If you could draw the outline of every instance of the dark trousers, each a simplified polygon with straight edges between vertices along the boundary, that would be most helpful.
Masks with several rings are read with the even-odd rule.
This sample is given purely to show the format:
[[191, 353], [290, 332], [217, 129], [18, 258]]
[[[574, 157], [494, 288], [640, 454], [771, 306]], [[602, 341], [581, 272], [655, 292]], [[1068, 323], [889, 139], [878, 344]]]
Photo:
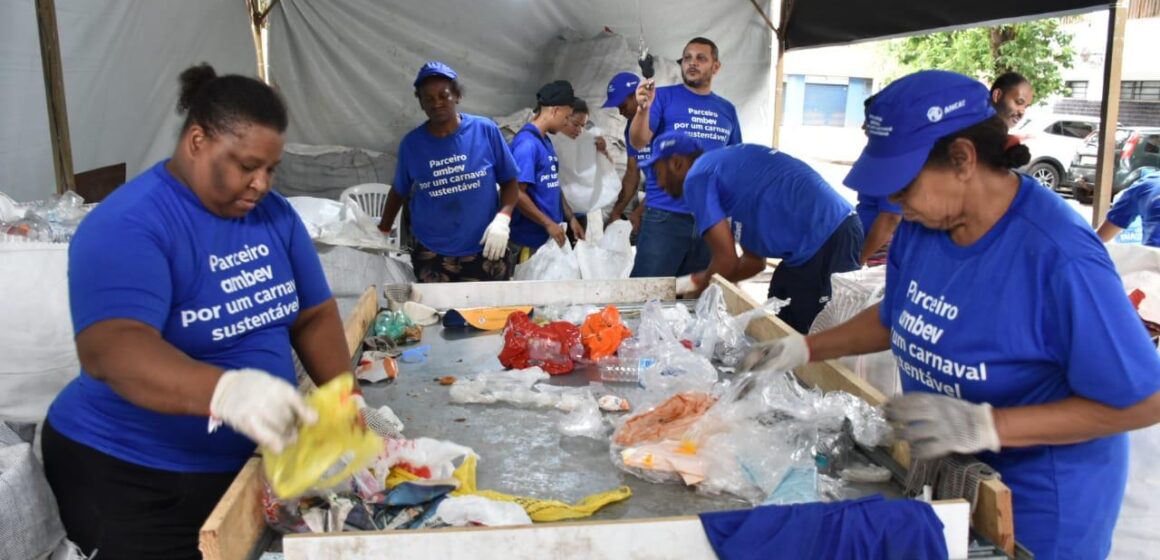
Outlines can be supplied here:
[[707, 244], [699, 233], [694, 218], [691, 214], [684, 214], [646, 207], [642, 216], [640, 231], [636, 244], [637, 250], [631, 277], [635, 278], [648, 277], [664, 277], [681, 276], [706, 269], [711, 259], [711, 253]]
[[99, 560], [138, 559], [201, 559], [198, 549], [199, 530], [237, 473], [183, 473], [154, 469], [119, 460], [63, 436], [46, 422], [43, 429], [42, 450], [47, 479], [56, 497], [61, 517], [69, 539], [78, 544], [87, 555], [98, 549]]
[[782, 309], [778, 316], [797, 331], [805, 335], [816, 317], [832, 297], [832, 289], [830, 275], [860, 269], [859, 259], [864, 237], [859, 219], [853, 214], [844, 220], [811, 259], [799, 266], [792, 266], [782, 263], [776, 269], [771, 279], [768, 296], [791, 300], [789, 305]]

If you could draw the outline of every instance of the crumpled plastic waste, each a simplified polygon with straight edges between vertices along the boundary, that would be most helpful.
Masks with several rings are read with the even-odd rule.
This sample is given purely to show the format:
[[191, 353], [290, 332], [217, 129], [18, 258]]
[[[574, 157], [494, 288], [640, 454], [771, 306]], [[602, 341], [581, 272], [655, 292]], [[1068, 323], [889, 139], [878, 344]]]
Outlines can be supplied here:
[[[473, 454], [465, 457], [462, 464], [455, 471], [454, 478], [459, 481], [459, 488], [451, 493], [451, 496], [476, 495], [496, 501], [515, 503], [524, 509], [533, 522], [551, 522], [589, 517], [604, 506], [630, 498], [632, 494], [630, 487], [622, 486], [610, 491], [590, 495], [574, 503], [570, 504], [560, 501], [510, 495], [490, 490], [477, 489], [476, 478], [477, 457]], [[419, 477], [410, 472], [394, 469], [386, 482], [390, 488], [400, 483], [417, 480]]]
[[694, 352], [681, 343], [675, 334], [671, 323], [666, 318], [665, 308], [657, 301], [649, 301], [642, 310], [637, 337], [623, 343], [621, 350], [631, 355], [640, 364], [648, 364], [639, 373], [639, 382], [648, 390], [644, 401], [637, 405], [648, 405], [650, 400], [654, 403], [680, 392], [708, 392], [718, 380], [718, 372], [709, 359]]
[[562, 321], [578, 325], [582, 324], [591, 314], [600, 312], [600, 308], [590, 305], [550, 305], [536, 308], [534, 316], [541, 320], [549, 322]]
[[468, 495], [449, 497], [441, 502], [435, 514], [436, 518], [450, 526], [462, 527], [467, 526], [488, 526], [493, 527], [527, 525], [532, 524], [532, 520], [524, 509], [516, 503], [492, 500], [479, 496]]
[[727, 493], [755, 503], [794, 503], [816, 496], [822, 500], [840, 496], [841, 480], [833, 476], [849, 466], [855, 443], [873, 447], [890, 442], [891, 430], [880, 411], [852, 395], [840, 392], [825, 393], [803, 387], [791, 373], [763, 374], [748, 385], [734, 382], [716, 386], [712, 393], [680, 394], [644, 412], [627, 418], [614, 432], [611, 449], [613, 462], [627, 472], [656, 483], [681, 481], [696, 486], [697, 491], [712, 494]]
[[364, 351], [360, 358], [354, 373], [359, 380], [374, 383], [388, 379], [392, 380], [398, 377], [398, 367], [393, 356], [394, 352]]
[[600, 409], [609, 412], [626, 412], [631, 410], [631, 403], [625, 398], [615, 395], [602, 395], [597, 401]]
[[511, 370], [481, 374], [473, 378], [459, 381], [450, 387], [449, 393], [452, 402], [460, 404], [491, 404], [502, 403], [531, 408], [552, 408], [567, 413], [557, 421], [557, 429], [564, 435], [602, 439], [606, 433], [597, 401], [589, 388], [559, 387], [538, 383], [550, 378], [539, 366], [520, 370]]
[[522, 369], [537, 365], [546, 372], [553, 375], [569, 373], [574, 369], [575, 362], [583, 358], [584, 349], [580, 331], [576, 326], [565, 322], [554, 322], [544, 326], [536, 325], [525, 312], [517, 312], [510, 315], [503, 331], [504, 346], [499, 355], [499, 361], [504, 367]]
[[616, 431], [613, 436], [613, 442], [622, 446], [630, 446], [652, 441], [662, 441], [668, 439], [681, 439], [685, 433], [717, 400], [714, 396], [702, 393], [682, 393], [672, 397], [655, 407], [628, 418]]
[[695, 309], [695, 317], [683, 333], [683, 338], [690, 340], [696, 352], [727, 367], [734, 367], [742, 360], [754, 342], [745, 333], [746, 329], [751, 321], [763, 315], [775, 316], [789, 301], [775, 298], [770, 299], [760, 307], [734, 316], [728, 313], [721, 287], [714, 284], [706, 289], [698, 299]]
[[384, 336], [399, 344], [406, 344], [420, 341], [422, 337], [422, 327], [417, 325], [402, 311], [383, 310], [376, 317], [374, 324], [374, 331], [376, 336]]
[[583, 344], [588, 353], [588, 359], [594, 361], [615, 354], [624, 339], [632, 336], [632, 332], [622, 323], [619, 311], [615, 306], [609, 305], [598, 313], [589, 315], [580, 328]]
[[0, 235], [12, 239], [46, 242], [66, 242], [70, 240], [81, 220], [87, 215], [89, 208], [84, 206], [84, 199], [72, 190], [51, 198], [18, 205], [5, 195], [0, 196]]
[[383, 440], [360, 423], [358, 407], [353, 397], [354, 377], [347, 372], [329, 381], [306, 398], [307, 404], [318, 412], [318, 420], [315, 424], [300, 426], [297, 440], [279, 453], [274, 453], [265, 448], [261, 449], [266, 479], [278, 497], [289, 497], [300, 495], [313, 488], [327, 488], [335, 486], [366, 465], [383, 450]]

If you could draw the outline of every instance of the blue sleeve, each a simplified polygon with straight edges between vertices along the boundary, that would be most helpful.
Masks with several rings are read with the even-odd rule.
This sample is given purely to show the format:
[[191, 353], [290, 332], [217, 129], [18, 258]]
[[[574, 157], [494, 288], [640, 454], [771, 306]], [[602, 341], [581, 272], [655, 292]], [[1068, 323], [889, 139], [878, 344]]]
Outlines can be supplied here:
[[704, 235], [706, 231], [727, 217], [720, 204], [720, 198], [716, 174], [705, 172], [689, 173], [685, 181], [683, 199], [694, 215], [699, 235]]
[[309, 309], [330, 300], [332, 295], [317, 252], [301, 219], [290, 207], [288, 202], [282, 200], [283, 205], [288, 212], [287, 218], [290, 223], [288, 239], [289, 243], [288, 251], [301, 310]]
[[662, 89], [656, 89], [654, 100], [649, 109], [649, 127], [655, 137], [662, 129], [664, 124], [663, 119], [663, 115], [665, 100], [666, 96], [662, 95]]
[[494, 168], [497, 182], [501, 184], [519, 177], [520, 167], [516, 163], [511, 150], [505, 141], [498, 127], [489, 121], [488, 131], [495, 160]]
[[734, 106], [730, 103], [730, 115], [732, 119], [732, 129], [730, 137], [726, 145], [734, 145], [742, 143], [742, 136], [741, 125]]
[[1138, 181], [1135, 185], [1121, 193], [1112, 206], [1107, 215], [1107, 220], [1113, 224], [1121, 228], [1127, 228], [1135, 218], [1139, 215], [1138, 210], [1139, 206], [1136, 199], [1137, 195], [1140, 191], [1139, 186], [1145, 184]]
[[892, 239], [890, 249], [887, 254], [886, 271], [886, 280], [884, 296], [880, 303], [879, 312], [879, 320], [887, 329], [891, 329], [892, 309], [895, 304], [894, 294], [897, 290], [900, 280], [900, 268], [901, 256], [908, 241], [912, 226], [904, 222], [896, 231]]
[[901, 215], [902, 213], [900, 206], [890, 202], [888, 197], [884, 196], [878, 198], [878, 211], [881, 213], [888, 213], [897, 215]]
[[102, 219], [89, 224], [83, 224], [69, 245], [68, 284], [73, 327], [76, 334], [98, 322], [113, 319], [128, 319], [141, 322], [159, 331], [163, 330], [168, 320], [173, 298], [173, 285], [166, 241], [156, 229], [136, 219]]
[[1122, 283], [1105, 252], [1071, 260], [1052, 273], [1050, 289], [1052, 307], [1048, 309], [1049, 328], [1054, 327], [1051, 340], [1056, 344], [1065, 365], [1069, 386], [1079, 396], [1118, 408], [1125, 408], [1137, 403], [1160, 390], [1160, 355], [1151, 343], [1138, 315], [1127, 298]]
[[405, 198], [409, 197], [413, 181], [413, 179], [410, 175], [408, 165], [411, 155], [407, 139], [405, 136], [399, 147], [394, 180], [392, 187], [397, 194]]
[[537, 152], [535, 144], [530, 141], [522, 141], [522, 134], [519, 134], [513, 139], [511, 151], [517, 170], [516, 178], [519, 182], [534, 185], [536, 184], [536, 166]]

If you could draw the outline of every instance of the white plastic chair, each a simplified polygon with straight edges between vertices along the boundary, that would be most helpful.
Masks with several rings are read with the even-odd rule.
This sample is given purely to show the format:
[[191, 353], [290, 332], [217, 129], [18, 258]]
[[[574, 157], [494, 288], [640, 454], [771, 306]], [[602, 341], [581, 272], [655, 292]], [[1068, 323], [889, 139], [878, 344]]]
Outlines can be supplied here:
[[[340, 194], [339, 201], [349, 199], [356, 203], [362, 211], [377, 222], [382, 216], [391, 187], [387, 184], [377, 183], [369, 183], [352, 186], [346, 189]], [[393, 251], [401, 251], [401, 240], [400, 236], [401, 224], [401, 211], [397, 216], [387, 240], [388, 247]]]

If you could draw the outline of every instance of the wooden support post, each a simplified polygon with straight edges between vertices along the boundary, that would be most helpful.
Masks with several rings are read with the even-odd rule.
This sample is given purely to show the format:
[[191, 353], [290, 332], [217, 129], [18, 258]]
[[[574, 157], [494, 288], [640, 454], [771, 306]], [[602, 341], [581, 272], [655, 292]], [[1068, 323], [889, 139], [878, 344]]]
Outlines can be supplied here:
[[780, 141], [780, 131], [783, 124], [784, 116], [785, 94], [784, 60], [785, 52], [784, 43], [779, 37], [775, 36], [777, 42], [777, 46], [775, 71], [773, 129], [772, 142], [771, 146], [778, 149]]
[[[999, 480], [988, 480], [980, 485], [976, 507], [971, 523], [976, 531], [989, 539], [1013, 557], [1015, 545], [1011, 490]], [[852, 394], [875, 406], [881, 406], [886, 399], [883, 393], [836, 361], [831, 360], [823, 362], [813, 362], [794, 371], [798, 378], [808, 385], [818, 388], [825, 392], [839, 390]], [[728, 313], [735, 314], [760, 307], [760, 303], [719, 275], [715, 275], [711, 281], [721, 287]], [[746, 332], [757, 341], [764, 341], [779, 338], [794, 332], [792, 328], [778, 318], [765, 316], [752, 321]], [[904, 468], [910, 466], [909, 451], [905, 443], [897, 443], [891, 447], [891, 455]]]
[[66, 103], [54, 0], [36, 0], [37, 17], [41, 57], [48, 111], [54, 170], [57, 185], [56, 194], [62, 194], [66, 191], [75, 190], [75, 180], [73, 169]]
[[1109, 210], [1116, 168], [1119, 162], [1115, 159], [1115, 135], [1119, 114], [1124, 37], [1129, 11], [1129, 0], [1117, 0], [1109, 9], [1109, 19], [1107, 41], [1105, 52], [1103, 94], [1101, 108], [1101, 124], [1096, 178], [1093, 199], [1093, 212], [1092, 221], [1093, 227], [1099, 227]]

